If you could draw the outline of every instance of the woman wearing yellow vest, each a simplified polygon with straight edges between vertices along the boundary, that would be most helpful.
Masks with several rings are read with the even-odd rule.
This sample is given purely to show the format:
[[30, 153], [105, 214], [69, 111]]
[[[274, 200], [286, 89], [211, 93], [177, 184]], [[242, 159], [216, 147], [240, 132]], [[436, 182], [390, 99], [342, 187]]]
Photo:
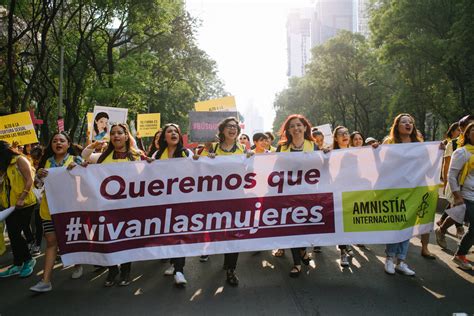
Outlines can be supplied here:
[[[166, 124], [163, 129], [158, 140], [158, 146], [159, 150], [154, 154], [156, 160], [165, 160], [173, 158], [187, 158], [192, 159], [193, 155], [193, 152], [183, 147], [183, 138], [179, 126], [171, 123], [172, 124]], [[178, 286], [185, 286], [187, 282], [184, 276], [185, 257], [179, 258], [172, 258], [171, 261], [172, 266], [165, 271], [165, 275], [174, 275], [175, 284]]]
[[[238, 137], [241, 131], [238, 120], [232, 116], [223, 120], [218, 126], [218, 134], [219, 142], [212, 144], [209, 150], [204, 150], [201, 155], [213, 158], [218, 155], [220, 156], [225, 155], [251, 154], [246, 151], [245, 147], [238, 142]], [[226, 279], [229, 285], [236, 286], [239, 284], [239, 280], [235, 272], [236, 266], [238, 259], [239, 253], [227, 253], [224, 258], [224, 268], [226, 271]], [[208, 256], [201, 256], [200, 261], [204, 262], [208, 260]]]
[[[310, 152], [318, 150], [318, 148], [311, 134], [311, 125], [307, 119], [303, 115], [293, 114], [288, 117], [279, 130], [280, 138], [276, 152]], [[301, 262], [308, 266], [310, 262], [310, 258], [307, 253], [305, 247], [293, 248], [291, 249], [294, 265], [290, 272], [290, 277], [298, 277], [301, 272]], [[283, 255], [283, 249], [279, 249], [274, 251], [274, 255], [278, 257]]]
[[[71, 146], [72, 145], [70, 137], [64, 132], [60, 132], [53, 135], [38, 166], [36, 181], [37, 187], [41, 187], [48, 174], [48, 169], [58, 167], [66, 167], [71, 168], [78, 164], [82, 164], [82, 158], [79, 156], [74, 156], [74, 152]], [[40, 207], [40, 215], [43, 227], [43, 233], [46, 240], [46, 244], [44, 268], [43, 278], [35, 285], [29, 288], [32, 292], [47, 292], [52, 290], [51, 279], [52, 273], [58, 250], [58, 244], [54, 226], [49, 209], [45, 193], [43, 191]]]
[[31, 166], [27, 159], [20, 154], [17, 150], [11, 148], [10, 144], [4, 141], [0, 141], [0, 151], [1, 203], [3, 208], [7, 208], [11, 206], [16, 206], [15, 210], [6, 220], [7, 228], [13, 254], [13, 265], [6, 269], [0, 272], [0, 277], [7, 277], [15, 275], [22, 277], [27, 277], [31, 275], [36, 262], [31, 256], [26, 240], [23, 238], [22, 233], [29, 225], [32, 213], [36, 204], [36, 198], [32, 190], [33, 184], [33, 171]]
[[[126, 124], [119, 123], [121, 124], [115, 124], [111, 126], [110, 135], [110, 141], [108, 147], [100, 156], [97, 163], [112, 163], [132, 161], [143, 160], [148, 160], [147, 157], [138, 152], [131, 144], [130, 135]], [[131, 282], [130, 274], [131, 268], [131, 262], [120, 264], [120, 280], [118, 284], [121, 286], [128, 286]], [[115, 280], [119, 273], [119, 266], [109, 266], [109, 271], [104, 286], [109, 287], [113, 286], [116, 282]]]

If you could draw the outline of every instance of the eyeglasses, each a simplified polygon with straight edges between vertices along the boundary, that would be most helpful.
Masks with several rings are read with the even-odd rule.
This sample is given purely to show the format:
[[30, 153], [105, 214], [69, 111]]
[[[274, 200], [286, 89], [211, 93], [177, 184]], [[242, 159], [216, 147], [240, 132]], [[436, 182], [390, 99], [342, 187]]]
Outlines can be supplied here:
[[349, 131], [339, 131], [335, 134], [338, 136], [348, 136], [350, 135]]
[[246, 137], [241, 137], [240, 140], [248, 140], [248, 138]]
[[227, 124], [226, 123], [225, 128], [232, 129], [238, 129], [238, 126], [234, 124]]

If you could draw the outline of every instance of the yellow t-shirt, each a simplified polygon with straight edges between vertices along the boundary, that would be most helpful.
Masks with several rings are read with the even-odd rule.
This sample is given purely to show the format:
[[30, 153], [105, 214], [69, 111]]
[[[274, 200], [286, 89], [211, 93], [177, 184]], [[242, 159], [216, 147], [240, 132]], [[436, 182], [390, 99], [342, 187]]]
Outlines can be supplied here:
[[[11, 160], [6, 172], [2, 185], [1, 200], [2, 206], [5, 208], [16, 205], [19, 197], [23, 192], [25, 184], [25, 182], [17, 164], [18, 160], [21, 156], [14, 156]], [[31, 188], [24, 200], [24, 207], [27, 207], [36, 204], [36, 198]], [[34, 176], [34, 169], [30, 164], [30, 170], [32, 179]], [[27, 161], [27, 158], [22, 157]]]
[[[305, 139], [304, 142], [302, 152], [311, 152], [316, 150], [316, 144], [313, 142]], [[292, 146], [287, 145], [283, 145], [279, 147], [279, 151], [277, 148], [277, 151], [282, 152], [292, 152], [291, 147]], [[294, 149], [293, 151], [295, 151]]]
[[[235, 143], [235, 144], [232, 151], [226, 151], [222, 150], [218, 143], [213, 143], [211, 149], [212, 147], [212, 152], [219, 156], [226, 155], [230, 155], [245, 154], [246, 152], [245, 147], [239, 143]], [[203, 151], [200, 156], [208, 156], [209, 152], [207, 150], [203, 150]]]
[[[40, 217], [44, 220], [51, 220], [51, 216], [45, 192], [43, 190], [42, 197], [40, 207]], [[74, 162], [74, 156], [69, 155], [65, 162], [64, 162], [63, 166], [66, 167], [73, 162]], [[50, 162], [48, 158], [45, 164], [45, 169], [48, 169], [52, 167]]]

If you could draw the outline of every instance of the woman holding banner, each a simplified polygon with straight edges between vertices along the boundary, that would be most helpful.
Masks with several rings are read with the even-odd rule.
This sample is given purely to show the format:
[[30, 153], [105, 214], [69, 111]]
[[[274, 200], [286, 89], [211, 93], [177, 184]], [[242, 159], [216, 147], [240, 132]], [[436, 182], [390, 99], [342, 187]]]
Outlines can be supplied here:
[[[74, 156], [74, 153], [70, 137], [64, 132], [60, 132], [53, 135], [49, 143], [39, 164], [35, 182], [38, 188], [42, 187], [45, 179], [48, 174], [48, 169], [58, 167], [63, 167], [72, 168], [77, 164], [82, 164], [84, 160], [79, 156]], [[47, 292], [52, 290], [51, 279], [52, 273], [58, 250], [58, 244], [55, 230], [44, 190], [40, 206], [40, 215], [43, 227], [43, 233], [47, 244], [45, 252], [45, 257], [43, 278], [35, 285], [29, 288], [32, 292]], [[82, 274], [82, 266], [77, 266], [78, 271], [73, 273]]]
[[[110, 163], [124, 162], [142, 160], [153, 161], [150, 159], [141, 155], [139, 151], [133, 146], [130, 134], [126, 124], [122, 123], [118, 123], [111, 126], [110, 135], [110, 141], [107, 148], [100, 156], [96, 162], [105, 164]], [[131, 262], [120, 264], [120, 280], [118, 284], [121, 286], [128, 286], [131, 282], [130, 274], [131, 270]], [[109, 272], [103, 286], [108, 287], [114, 286], [116, 282], [116, 278], [119, 274], [119, 266], [108, 266]]]
[[[238, 142], [238, 137], [241, 131], [238, 120], [234, 117], [230, 117], [223, 120], [218, 126], [218, 134], [219, 142], [212, 144], [209, 150], [204, 150], [201, 155], [213, 158], [218, 155], [233, 155], [244, 154], [251, 155], [251, 152], [247, 152], [245, 147]], [[224, 268], [226, 271], [226, 281], [232, 286], [236, 286], [239, 284], [239, 280], [235, 272], [239, 253], [229, 253], [224, 255]], [[204, 262], [208, 260], [208, 256], [201, 256], [200, 260]]]
[[[350, 147], [351, 140], [351, 136], [347, 128], [343, 126], [337, 126], [333, 132], [333, 143], [332, 148], [333, 150], [342, 149], [346, 149]], [[338, 245], [338, 249], [340, 250], [340, 267], [348, 267], [350, 264], [350, 258], [353, 254], [352, 248], [348, 245]], [[359, 134], [354, 134], [357, 135]]]
[[32, 167], [26, 158], [22, 156], [20, 152], [12, 148], [8, 142], [0, 141], [0, 171], [1, 183], [0, 195], [2, 207], [7, 208], [15, 205], [15, 209], [6, 220], [7, 228], [13, 254], [13, 265], [0, 273], [0, 277], [7, 277], [17, 275], [23, 278], [31, 275], [36, 262], [31, 256], [26, 240], [22, 237], [22, 231], [29, 229], [29, 225], [32, 213], [36, 204], [36, 198], [32, 190], [33, 186], [33, 171]]
[[[311, 133], [311, 125], [307, 119], [303, 115], [293, 114], [287, 118], [281, 127], [279, 132], [280, 136], [280, 140], [276, 152], [310, 152], [319, 150]], [[290, 271], [290, 277], [298, 277], [301, 272], [301, 262], [308, 266], [310, 262], [310, 258], [306, 251], [305, 246], [300, 248], [292, 248], [291, 250], [293, 258], [293, 267]], [[279, 249], [274, 251], [273, 255], [278, 257], [283, 255], [283, 249]]]
[[[389, 136], [384, 140], [383, 144], [390, 144], [405, 143], [420, 142], [415, 124], [415, 120], [410, 114], [402, 113], [395, 118], [391, 127]], [[386, 245], [386, 250], [385, 272], [392, 275], [397, 271], [408, 276], [414, 276], [416, 272], [409, 268], [405, 261], [408, 251], [409, 243], [409, 239], [404, 241]], [[397, 257], [397, 263], [393, 262]]]
[[[177, 124], [170, 123], [165, 125], [158, 139], [158, 146], [159, 150], [154, 154], [156, 160], [165, 160], [173, 158], [188, 158], [192, 159], [193, 155], [193, 152], [183, 147], [183, 139], [180, 128]], [[187, 283], [183, 271], [185, 263], [185, 257], [181, 257], [179, 258], [172, 258], [171, 261], [172, 266], [165, 271], [165, 275], [174, 275], [175, 284], [178, 286], [185, 286]]]

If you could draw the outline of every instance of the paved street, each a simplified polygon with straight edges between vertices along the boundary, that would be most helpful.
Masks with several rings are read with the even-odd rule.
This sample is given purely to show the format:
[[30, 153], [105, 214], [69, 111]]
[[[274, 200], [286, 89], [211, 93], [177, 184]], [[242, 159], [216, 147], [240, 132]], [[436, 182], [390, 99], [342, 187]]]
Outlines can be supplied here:
[[[367, 249], [354, 247], [355, 254], [350, 268], [340, 269], [338, 261], [339, 257], [336, 247], [323, 247], [322, 253], [312, 254], [315, 262], [297, 280], [287, 276], [291, 266], [291, 254], [288, 250], [284, 258], [274, 258], [269, 251], [257, 253], [245, 253], [240, 256], [237, 270], [241, 284], [235, 289], [225, 284], [225, 273], [222, 269], [223, 255], [212, 256], [208, 262], [202, 263], [196, 258], [187, 259], [185, 270], [188, 285], [185, 289], [175, 288], [173, 278], [163, 276], [163, 272], [169, 265], [159, 260], [134, 263], [132, 267], [133, 283], [127, 287], [103, 288], [106, 272], [94, 272], [94, 267], [86, 266], [81, 280], [70, 280], [71, 270], [59, 264], [54, 273], [53, 292], [37, 295], [27, 289], [40, 278], [43, 261], [40, 256], [33, 276], [27, 279], [9, 278], [0, 280], [0, 312], [1, 316], [12, 315], [148, 315], [153, 314], [192, 315], [340, 315], [344, 314], [361, 315], [390, 315], [401, 314], [436, 315], [450, 315], [455, 312], [474, 314], [474, 271], [467, 272], [459, 269], [451, 262], [452, 252], [442, 251], [436, 244], [432, 233], [431, 250], [438, 256], [437, 260], [427, 260], [420, 256], [420, 240], [413, 237], [407, 262], [416, 270], [416, 277], [408, 277], [397, 274], [393, 276], [385, 274], [383, 269], [384, 249], [383, 245], [369, 245]], [[0, 260], [1, 267], [11, 262], [11, 255], [8, 251]], [[451, 251], [456, 248], [456, 239], [448, 235], [448, 244]], [[474, 262], [474, 253], [467, 257]]]

